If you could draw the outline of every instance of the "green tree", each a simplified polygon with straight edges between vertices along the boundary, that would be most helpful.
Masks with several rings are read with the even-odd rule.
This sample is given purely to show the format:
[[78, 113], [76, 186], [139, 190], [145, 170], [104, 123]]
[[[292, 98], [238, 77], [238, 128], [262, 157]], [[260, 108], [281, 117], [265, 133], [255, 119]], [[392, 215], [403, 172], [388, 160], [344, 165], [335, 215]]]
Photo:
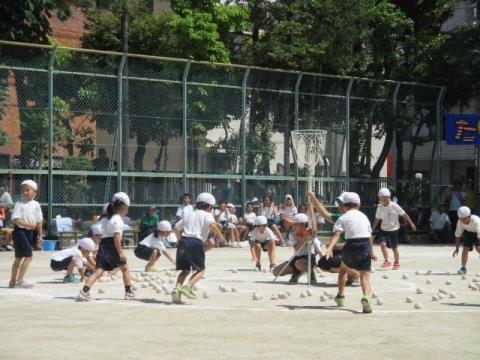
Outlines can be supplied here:
[[5, 40], [41, 43], [48, 43], [48, 38], [51, 34], [50, 19], [54, 16], [63, 21], [69, 18], [71, 15], [70, 5], [75, 4], [77, 1], [61, 0], [5, 0], [0, 3], [0, 39]]
[[[247, 18], [245, 10], [223, 5], [218, 1], [207, 2], [212, 6], [200, 6], [194, 2], [172, 2], [174, 13], [167, 12], [147, 13], [141, 1], [137, 1], [137, 7], [129, 7], [128, 26], [129, 52], [228, 63], [230, 60], [230, 52], [225, 42], [231, 29], [242, 26]], [[142, 170], [146, 143], [153, 141], [160, 145], [156, 161], [158, 169], [163, 161], [165, 167], [167, 154], [165, 150], [169, 138], [180, 136], [182, 132], [181, 107], [182, 103], [178, 85], [159, 84], [153, 86], [151, 82], [128, 81], [127, 113], [129, 118], [127, 130], [131, 139], [135, 137], [137, 144], [134, 159], [134, 169]], [[189, 149], [195, 149], [206, 141], [205, 137], [208, 130], [218, 125], [226, 114], [225, 110], [208, 103], [215, 97], [219, 102], [224, 94], [213, 87], [190, 86], [188, 94], [189, 100], [188, 115], [189, 119], [188, 136], [190, 144]], [[112, 12], [103, 12], [91, 11], [87, 12], [87, 27], [90, 31], [83, 39], [83, 46], [109, 50], [121, 50], [121, 29], [118, 9], [112, 8]], [[139, 60], [129, 60], [126, 69], [127, 74], [136, 71], [155, 78], [170, 78], [172, 73], [181, 75], [184, 66], [180, 63]], [[192, 70], [197, 83], [215, 83], [212, 74], [216, 69], [202, 70]], [[99, 122], [100, 127], [112, 129], [108, 122]], [[158, 91], [152, 91], [152, 87], [159, 87]], [[145, 123], [145, 115], [151, 120]], [[194, 159], [193, 168], [197, 166]], [[191, 153], [193, 159], [198, 158]]]

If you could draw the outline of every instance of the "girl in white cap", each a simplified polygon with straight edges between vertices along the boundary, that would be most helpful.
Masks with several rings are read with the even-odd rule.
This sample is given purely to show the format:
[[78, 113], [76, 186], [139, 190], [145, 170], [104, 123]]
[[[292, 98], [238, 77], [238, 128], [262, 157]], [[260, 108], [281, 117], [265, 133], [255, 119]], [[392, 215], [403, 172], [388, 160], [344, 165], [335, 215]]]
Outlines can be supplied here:
[[250, 243], [253, 248], [254, 260], [256, 263], [256, 267], [261, 271], [261, 264], [260, 259], [262, 250], [268, 253], [270, 264], [270, 269], [275, 268], [276, 247], [275, 243], [278, 239], [274, 234], [272, 230], [267, 227], [267, 221], [266, 217], [262, 216], [257, 216], [254, 221], [255, 225], [254, 229], [250, 232]]
[[468, 253], [475, 247], [476, 251], [480, 254], [480, 218], [476, 215], [472, 215], [470, 209], [466, 206], [462, 206], [457, 210], [458, 220], [455, 232], [455, 243], [456, 247], [452, 257], [458, 256], [460, 240], [463, 235], [463, 247], [461, 263], [462, 265], [458, 273], [461, 274], [466, 274], [467, 270], [466, 266], [468, 259]]
[[171, 225], [168, 221], [164, 220], [157, 223], [157, 230], [145, 238], [139, 243], [133, 253], [139, 258], [148, 261], [147, 265], [145, 267], [145, 272], [159, 272], [160, 270], [154, 267], [155, 262], [159, 259], [162, 254], [175, 266], [175, 261], [166, 250], [164, 243], [164, 241], [168, 239], [172, 229]]
[[392, 265], [389, 259], [387, 247], [393, 250], [394, 257], [393, 270], [398, 270], [400, 267], [399, 261], [400, 257], [398, 249], [400, 222], [399, 224], [399, 215], [411, 226], [412, 231], [416, 231], [416, 227], [407, 213], [397, 204], [391, 201], [391, 194], [389, 188], [381, 188], [378, 193], [378, 195], [380, 202], [377, 206], [374, 223], [372, 227], [374, 231], [381, 220], [381, 227], [377, 238], [380, 243], [382, 253], [384, 260], [382, 267], [384, 269], [389, 269]]
[[66, 273], [62, 282], [71, 283], [78, 283], [79, 279], [72, 273], [76, 266], [82, 279], [84, 276], [84, 268], [90, 268], [91, 271], [95, 269], [88, 263], [87, 258], [95, 249], [95, 242], [90, 238], [86, 237], [79, 240], [78, 245], [57, 252], [50, 256], [51, 261], [50, 266], [53, 271], [61, 271], [66, 270]]
[[[308, 260], [309, 250], [306, 244], [316, 238], [316, 220], [314, 214], [313, 209], [311, 204], [307, 204], [307, 214], [301, 213], [294, 215], [293, 220], [293, 238], [292, 240], [294, 252], [294, 256], [289, 263], [285, 262], [273, 268], [272, 273], [276, 276], [280, 276], [292, 274], [290, 281], [290, 283], [297, 283], [302, 274], [308, 272]], [[313, 268], [315, 265], [315, 252], [311, 251], [311, 262], [312, 270], [309, 275], [311, 279], [311, 283], [316, 283], [316, 277]]]
[[371, 233], [372, 231], [370, 222], [365, 214], [358, 210], [360, 206], [360, 198], [357, 193], [350, 192], [343, 194], [344, 208], [346, 212], [336, 221], [333, 230], [334, 233], [329, 241], [329, 245], [325, 254], [327, 260], [333, 257], [333, 249], [341, 234], [344, 233], [346, 242], [342, 251], [342, 264], [338, 278], [338, 293], [334, 300], [338, 306], [344, 306], [345, 300], [344, 291], [346, 283], [348, 270], [350, 268], [357, 270], [360, 274], [360, 281], [363, 294], [361, 301], [364, 313], [371, 313], [372, 309], [370, 277], [371, 265], [371, 261], [377, 259], [374, 254]]
[[[196, 299], [196, 295], [193, 292], [192, 288], [203, 276], [205, 272], [205, 251], [212, 247], [208, 243], [208, 236], [210, 232], [214, 233], [219, 239], [224, 240], [220, 225], [215, 223], [215, 220], [212, 214], [212, 209], [215, 204], [215, 199], [213, 195], [209, 193], [200, 193], [197, 198], [195, 210], [187, 216], [176, 223], [175, 228], [178, 232], [181, 232], [181, 238], [177, 246], [176, 265], [176, 269], [181, 271], [178, 276], [176, 286], [171, 294], [173, 303], [181, 303], [181, 294], [185, 295], [188, 299]], [[192, 270], [194, 271], [187, 284], [184, 285], [185, 280]]]
[[91, 301], [90, 289], [98, 278], [101, 277], [104, 271], [111, 271], [119, 267], [122, 272], [125, 289], [125, 300], [132, 300], [136, 298], [132, 288], [132, 283], [126, 256], [122, 248], [121, 242], [124, 226], [122, 218], [127, 215], [130, 202], [128, 195], [123, 192], [115, 193], [106, 210], [106, 216], [99, 221], [102, 226], [102, 237], [97, 254], [95, 271], [87, 280], [77, 298], [82, 301]]
[[28, 283], [24, 278], [33, 255], [33, 247], [35, 242], [41, 243], [42, 239], [42, 229], [43, 217], [40, 204], [34, 200], [38, 188], [36, 183], [32, 180], [26, 180], [21, 183], [20, 191], [22, 200], [18, 202], [14, 206], [12, 213], [12, 219], [14, 226], [14, 230], [12, 234], [15, 252], [15, 259], [12, 268], [11, 278], [9, 284], [10, 288], [18, 287], [25, 288], [32, 288], [33, 284]]
[[[347, 192], [344, 192], [335, 199], [337, 206], [337, 211], [329, 212], [323, 205], [313, 192], [307, 192], [307, 195], [310, 199], [315, 209], [327, 222], [333, 224], [345, 213], [344, 202], [344, 196]], [[318, 266], [321, 270], [333, 273], [339, 273], [341, 268], [342, 253], [345, 242], [344, 232], [343, 232], [333, 249], [333, 256], [327, 259], [325, 255], [321, 256], [318, 262]], [[359, 279], [359, 273], [354, 269], [348, 268], [346, 285], [351, 285]], [[330, 245], [327, 242], [327, 247]]]

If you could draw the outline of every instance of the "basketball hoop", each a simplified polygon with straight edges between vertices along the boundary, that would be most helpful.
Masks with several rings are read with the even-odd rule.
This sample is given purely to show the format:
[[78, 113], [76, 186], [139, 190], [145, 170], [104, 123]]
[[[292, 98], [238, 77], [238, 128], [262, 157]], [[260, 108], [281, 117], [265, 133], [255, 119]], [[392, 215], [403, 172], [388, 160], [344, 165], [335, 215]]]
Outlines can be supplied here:
[[307, 181], [307, 191], [313, 191], [313, 182], [315, 171], [315, 167], [324, 155], [326, 143], [327, 130], [306, 129], [304, 130], [295, 130], [291, 132], [294, 159], [299, 167], [305, 166]]

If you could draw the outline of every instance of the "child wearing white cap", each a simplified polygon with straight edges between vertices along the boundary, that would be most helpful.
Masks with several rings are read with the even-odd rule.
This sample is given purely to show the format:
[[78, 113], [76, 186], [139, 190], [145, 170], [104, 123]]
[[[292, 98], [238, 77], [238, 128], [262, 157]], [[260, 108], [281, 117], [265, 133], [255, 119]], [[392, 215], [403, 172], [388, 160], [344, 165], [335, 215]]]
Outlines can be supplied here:
[[254, 229], [250, 232], [250, 242], [253, 249], [254, 260], [256, 263], [256, 267], [261, 271], [261, 264], [260, 259], [262, 250], [268, 253], [270, 264], [270, 269], [275, 268], [276, 247], [275, 243], [278, 239], [274, 234], [272, 230], [267, 227], [267, 221], [266, 217], [262, 216], [255, 217], [255, 225]]
[[384, 261], [382, 265], [382, 269], [389, 269], [392, 265], [389, 259], [387, 247], [393, 250], [394, 257], [393, 270], [398, 270], [400, 267], [399, 261], [400, 257], [398, 249], [399, 231], [400, 227], [399, 218], [400, 215], [410, 226], [412, 231], [416, 231], [416, 227], [406, 212], [397, 204], [391, 201], [391, 194], [389, 188], [381, 188], [378, 193], [378, 195], [380, 202], [377, 206], [374, 223], [372, 227], [374, 231], [381, 220], [381, 227], [377, 239], [379, 240]]
[[87, 237], [79, 240], [78, 245], [54, 253], [50, 258], [51, 261], [50, 266], [53, 271], [61, 271], [66, 270], [66, 274], [64, 277], [63, 282], [70, 283], [78, 283], [79, 280], [73, 273], [74, 268], [77, 267], [79, 273], [82, 278], [84, 277], [84, 268], [90, 268], [91, 271], [95, 269], [88, 263], [86, 258], [95, 250], [95, 244], [93, 239]]
[[356, 270], [360, 273], [360, 279], [363, 295], [361, 299], [362, 308], [364, 313], [371, 313], [372, 309], [370, 277], [371, 265], [371, 261], [377, 259], [374, 254], [371, 234], [372, 230], [367, 216], [358, 210], [360, 206], [360, 198], [357, 193], [349, 192], [343, 195], [345, 213], [336, 222], [333, 229], [334, 233], [330, 239], [328, 248], [326, 251], [326, 259], [333, 257], [333, 250], [336, 243], [340, 237], [341, 233], [345, 234], [346, 243], [343, 248], [342, 255], [342, 264], [338, 278], [338, 293], [335, 299], [338, 306], [343, 306], [345, 302], [344, 290], [346, 283], [348, 268], [352, 268]]
[[102, 238], [99, 247], [96, 259], [96, 267], [95, 271], [87, 280], [78, 296], [78, 300], [85, 301], [93, 300], [89, 292], [96, 280], [103, 275], [104, 271], [111, 271], [120, 267], [122, 273], [125, 290], [124, 300], [132, 300], [136, 298], [132, 288], [132, 283], [126, 256], [123, 250], [121, 243], [124, 226], [122, 218], [127, 215], [130, 204], [130, 200], [127, 194], [122, 191], [113, 195], [112, 199], [106, 209], [106, 216], [101, 219], [100, 223], [102, 227]]
[[[177, 246], [176, 265], [176, 269], [181, 271], [178, 276], [176, 286], [172, 293], [172, 302], [177, 304], [181, 302], [181, 294], [185, 295], [188, 299], [196, 299], [196, 295], [193, 292], [192, 288], [203, 276], [205, 272], [205, 251], [211, 246], [207, 244], [209, 232], [213, 232], [220, 239], [224, 241], [220, 226], [216, 224], [212, 213], [212, 209], [215, 204], [215, 199], [213, 195], [205, 192], [198, 195], [196, 203], [196, 209], [185, 218], [176, 223], [175, 228], [178, 232], [181, 232], [181, 238]], [[184, 285], [185, 280], [192, 270], [194, 271], [186, 285]]]
[[293, 244], [294, 256], [291, 260], [283, 263], [273, 268], [272, 272], [275, 276], [292, 275], [289, 281], [291, 283], [297, 283], [301, 275], [308, 272], [308, 260], [309, 252], [311, 255], [311, 260], [312, 272], [309, 274], [311, 283], [316, 283], [316, 277], [313, 268], [315, 265], [315, 252], [309, 251], [308, 247], [306, 244], [316, 238], [316, 220], [314, 214], [312, 204], [307, 204], [307, 214], [301, 213], [294, 215], [293, 219], [292, 234], [291, 239]]
[[87, 263], [86, 268], [84, 271], [83, 276], [80, 280], [82, 281], [83, 279], [88, 277], [92, 275], [95, 270], [96, 266], [96, 258], [98, 250], [102, 235], [102, 226], [99, 220], [95, 223], [91, 225], [89, 235], [90, 233], [95, 246], [93, 251], [90, 252], [86, 258]]
[[158, 222], [156, 231], [149, 235], [140, 242], [134, 250], [134, 254], [139, 258], [148, 261], [147, 265], [145, 267], [145, 272], [159, 272], [160, 270], [154, 267], [155, 262], [159, 259], [162, 254], [175, 266], [175, 262], [174, 260], [167, 251], [163, 241], [167, 240], [172, 230], [171, 224], [165, 220], [159, 222]]
[[453, 253], [453, 257], [458, 256], [460, 239], [463, 237], [463, 247], [461, 263], [462, 265], [458, 273], [461, 274], [466, 274], [467, 270], [466, 266], [468, 259], [468, 253], [475, 247], [476, 251], [480, 253], [480, 218], [476, 215], [472, 215], [470, 209], [466, 206], [462, 206], [457, 210], [458, 220], [455, 232], [455, 250]]
[[14, 207], [12, 213], [12, 220], [14, 225], [14, 229], [12, 235], [14, 243], [15, 255], [15, 259], [12, 268], [11, 278], [9, 284], [9, 288], [19, 287], [24, 288], [32, 288], [33, 284], [28, 283], [24, 278], [27, 271], [33, 255], [33, 247], [36, 242], [41, 243], [42, 239], [42, 229], [43, 217], [40, 204], [34, 200], [38, 189], [37, 184], [32, 180], [26, 180], [21, 183], [20, 193], [21, 191], [21, 201], [17, 202]]
[[[313, 192], [307, 192], [307, 195], [310, 199], [315, 209], [327, 222], [334, 224], [342, 215], [346, 211], [344, 205], [344, 196], [347, 192], [342, 192], [336, 199], [337, 211], [333, 211], [331, 212], [327, 210]], [[326, 255], [321, 256], [317, 264], [320, 269], [332, 273], [339, 273], [342, 265], [342, 254], [345, 241], [344, 233], [343, 232], [333, 249], [333, 256], [328, 259], [327, 260]], [[359, 273], [354, 269], [348, 268], [346, 285], [351, 285], [359, 279]], [[330, 245], [327, 241], [327, 247]]]

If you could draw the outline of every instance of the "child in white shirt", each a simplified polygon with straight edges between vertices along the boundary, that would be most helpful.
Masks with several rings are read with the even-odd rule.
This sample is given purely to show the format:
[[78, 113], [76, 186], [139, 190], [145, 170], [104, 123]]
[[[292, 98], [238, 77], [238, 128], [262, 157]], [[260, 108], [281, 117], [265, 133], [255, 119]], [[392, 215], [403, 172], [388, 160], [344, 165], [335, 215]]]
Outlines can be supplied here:
[[194, 206], [190, 205], [191, 200], [191, 197], [189, 193], [186, 193], [182, 195], [182, 200], [181, 198], [182, 203], [178, 208], [176, 213], [176, 217], [177, 221], [178, 221], [184, 218], [193, 211], [193, 207]]
[[[196, 203], [196, 209], [185, 218], [176, 223], [175, 227], [177, 231], [183, 233], [177, 247], [176, 264], [176, 269], [181, 271], [178, 276], [176, 286], [172, 293], [172, 302], [177, 304], [181, 303], [181, 294], [185, 295], [188, 299], [196, 299], [196, 295], [193, 292], [192, 288], [203, 276], [205, 272], [205, 252], [211, 248], [208, 237], [210, 232], [214, 233], [219, 239], [224, 240], [219, 225], [215, 223], [215, 219], [211, 212], [212, 208], [215, 204], [215, 198], [209, 193], [202, 193], [198, 195]], [[194, 272], [185, 286], [184, 284], [185, 280], [193, 269]]]
[[406, 222], [410, 225], [412, 231], [416, 231], [416, 227], [406, 212], [397, 204], [391, 201], [391, 194], [389, 188], [383, 188], [379, 190], [378, 195], [380, 202], [377, 206], [373, 228], [374, 231], [380, 220], [382, 221], [380, 231], [377, 237], [380, 241], [382, 254], [384, 258], [382, 266], [383, 269], [389, 269], [392, 265], [389, 260], [387, 248], [392, 248], [394, 255], [394, 259], [393, 270], [398, 270], [400, 267], [399, 261], [400, 257], [398, 249], [400, 222], [399, 224], [399, 216], [403, 217]]
[[139, 243], [133, 253], [139, 258], [148, 261], [147, 265], [145, 267], [145, 272], [159, 272], [160, 270], [154, 267], [155, 262], [159, 259], [162, 254], [175, 266], [175, 261], [166, 250], [164, 242], [169, 236], [172, 229], [171, 225], [168, 221], [164, 220], [157, 224], [157, 230], [145, 238]]
[[348, 269], [352, 268], [356, 270], [360, 273], [360, 281], [363, 294], [361, 302], [364, 313], [371, 313], [372, 309], [370, 277], [371, 265], [371, 260], [377, 260], [374, 254], [371, 234], [372, 230], [368, 219], [365, 214], [359, 211], [360, 203], [360, 197], [355, 193], [350, 192], [343, 195], [345, 213], [336, 221], [333, 230], [334, 233], [330, 239], [328, 248], [325, 255], [327, 260], [333, 256], [333, 249], [341, 234], [344, 233], [346, 242], [342, 251], [342, 263], [338, 279], [338, 293], [335, 299], [338, 306], [343, 306], [345, 301], [344, 291], [347, 279]]
[[455, 241], [456, 247], [452, 257], [458, 256], [460, 239], [461, 240], [463, 236], [462, 266], [458, 272], [458, 274], [466, 274], [467, 270], [466, 266], [468, 259], [468, 254], [474, 247], [479, 254], [480, 252], [480, 217], [471, 214], [471, 210], [466, 206], [462, 206], [457, 211], [458, 220], [455, 232]]
[[260, 259], [262, 250], [268, 252], [268, 255], [270, 263], [270, 269], [275, 268], [276, 247], [275, 243], [278, 239], [274, 234], [272, 230], [267, 227], [267, 219], [263, 216], [259, 216], [255, 218], [255, 228], [251, 231], [250, 236], [250, 243], [253, 248], [254, 252], [254, 260], [256, 263], [256, 267], [261, 271], [261, 264]]
[[89, 237], [80, 239], [78, 245], [67, 249], [62, 250], [53, 254], [50, 258], [51, 261], [50, 266], [53, 271], [61, 271], [66, 270], [66, 274], [64, 277], [63, 282], [70, 283], [78, 283], [79, 280], [73, 273], [74, 268], [77, 267], [82, 279], [84, 276], [84, 268], [89, 268], [94, 272], [94, 268], [86, 261], [91, 252], [95, 251], [95, 242]]
[[303, 213], [296, 214], [293, 218], [292, 234], [293, 240], [294, 257], [289, 262], [285, 262], [273, 268], [272, 273], [276, 276], [292, 275], [289, 281], [291, 283], [296, 284], [300, 278], [304, 273], [308, 273], [308, 267], [309, 255], [310, 253], [311, 273], [306, 275], [310, 277], [310, 283], [316, 283], [316, 277], [313, 268], [316, 264], [315, 257], [315, 251], [308, 248], [308, 243], [312, 243], [313, 248], [313, 242], [316, 237], [317, 226], [316, 219], [314, 214], [312, 205], [308, 203], [307, 210], [308, 215]]
[[99, 247], [96, 259], [96, 267], [95, 271], [87, 280], [78, 296], [78, 300], [83, 301], [92, 301], [89, 291], [98, 278], [102, 276], [105, 271], [111, 271], [119, 268], [122, 273], [125, 290], [124, 300], [134, 300], [136, 297], [133, 291], [131, 277], [127, 263], [127, 259], [122, 247], [121, 243], [124, 226], [122, 218], [128, 214], [130, 203], [129, 196], [122, 191], [113, 195], [112, 199], [106, 209], [106, 216], [101, 219], [100, 223], [102, 227], [102, 238]]
[[43, 217], [40, 204], [34, 200], [37, 194], [37, 184], [31, 180], [26, 180], [21, 183], [20, 189], [22, 200], [16, 203], [12, 212], [12, 220], [14, 225], [14, 229], [12, 235], [14, 241], [15, 259], [12, 267], [11, 278], [9, 284], [9, 288], [19, 287], [29, 289], [34, 285], [24, 280], [24, 278], [33, 256], [33, 246], [37, 241], [39, 245], [42, 241], [42, 231]]

